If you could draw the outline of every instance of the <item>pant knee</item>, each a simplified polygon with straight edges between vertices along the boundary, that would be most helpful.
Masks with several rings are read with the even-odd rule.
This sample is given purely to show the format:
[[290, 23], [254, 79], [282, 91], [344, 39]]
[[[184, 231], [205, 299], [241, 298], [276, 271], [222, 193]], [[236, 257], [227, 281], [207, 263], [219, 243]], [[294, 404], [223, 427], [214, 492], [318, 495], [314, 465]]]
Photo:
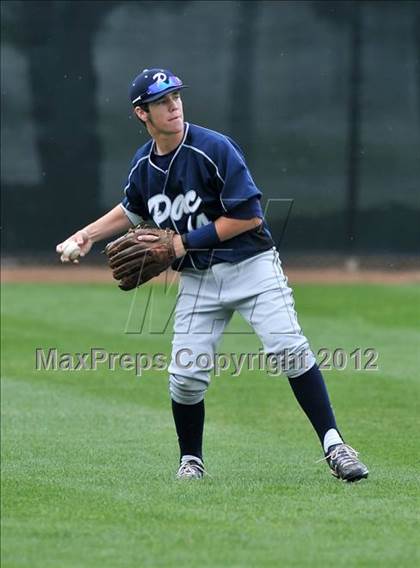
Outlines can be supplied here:
[[208, 387], [207, 383], [196, 379], [179, 375], [171, 374], [169, 377], [169, 390], [172, 400], [180, 404], [192, 405], [200, 402], [204, 399], [205, 393]]
[[316, 362], [316, 359], [311, 349], [305, 346], [302, 349], [292, 350], [287, 349], [283, 350], [276, 355], [277, 364], [283, 373], [289, 378], [296, 378], [303, 374], [313, 367]]

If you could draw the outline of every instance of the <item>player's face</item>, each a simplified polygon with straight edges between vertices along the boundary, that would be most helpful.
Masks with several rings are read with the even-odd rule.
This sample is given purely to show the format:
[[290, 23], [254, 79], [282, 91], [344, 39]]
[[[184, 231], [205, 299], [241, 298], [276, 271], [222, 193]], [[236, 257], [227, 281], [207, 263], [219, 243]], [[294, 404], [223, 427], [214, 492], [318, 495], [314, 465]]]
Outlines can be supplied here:
[[151, 126], [154, 134], [175, 134], [183, 131], [184, 125], [183, 106], [179, 91], [176, 91], [169, 94], [155, 102], [149, 103], [149, 111], [147, 119], [147, 123]]

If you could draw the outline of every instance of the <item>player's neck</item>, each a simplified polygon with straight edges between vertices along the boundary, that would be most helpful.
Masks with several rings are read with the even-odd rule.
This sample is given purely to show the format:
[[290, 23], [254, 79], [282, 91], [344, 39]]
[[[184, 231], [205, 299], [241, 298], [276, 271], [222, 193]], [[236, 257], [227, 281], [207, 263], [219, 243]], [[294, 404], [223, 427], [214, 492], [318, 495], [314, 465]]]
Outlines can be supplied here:
[[159, 155], [164, 155], [169, 153], [179, 146], [182, 141], [184, 134], [183, 130], [177, 133], [166, 134], [160, 133], [153, 136], [155, 144], [155, 153]]

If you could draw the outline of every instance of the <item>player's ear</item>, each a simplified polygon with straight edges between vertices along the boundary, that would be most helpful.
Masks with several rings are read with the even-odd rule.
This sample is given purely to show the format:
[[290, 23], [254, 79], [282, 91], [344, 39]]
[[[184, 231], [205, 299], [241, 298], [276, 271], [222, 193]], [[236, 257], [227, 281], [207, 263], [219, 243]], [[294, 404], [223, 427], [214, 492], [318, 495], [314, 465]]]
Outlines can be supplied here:
[[148, 117], [148, 112], [139, 106], [136, 106], [133, 110], [134, 114], [143, 122], [147, 122], [146, 121]]

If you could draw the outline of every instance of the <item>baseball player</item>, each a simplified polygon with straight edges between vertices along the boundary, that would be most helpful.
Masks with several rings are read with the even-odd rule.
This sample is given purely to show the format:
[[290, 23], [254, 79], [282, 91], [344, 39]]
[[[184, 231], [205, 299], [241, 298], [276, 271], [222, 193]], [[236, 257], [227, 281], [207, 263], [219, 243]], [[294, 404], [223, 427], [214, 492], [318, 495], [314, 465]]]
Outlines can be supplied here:
[[[177, 477], [183, 479], [201, 479], [205, 473], [202, 446], [205, 411], [204, 398], [209, 385], [211, 368], [198, 363], [201, 356], [214, 356], [224, 328], [237, 310], [254, 329], [268, 354], [274, 355], [288, 379], [295, 396], [319, 437], [326, 460], [334, 476], [349, 482], [368, 477], [368, 468], [359, 461], [357, 452], [345, 443], [337, 426], [324, 381], [308, 342], [299, 325], [291, 289], [283, 272], [280, 259], [261, 209], [261, 193], [255, 184], [239, 146], [228, 136], [184, 121], [181, 91], [186, 85], [168, 69], [144, 69], [130, 84], [130, 98], [136, 116], [146, 127], [152, 139], [137, 150], [131, 163], [122, 201], [105, 215], [79, 231], [57, 246], [63, 262], [70, 260], [65, 251], [69, 240], [77, 242], [82, 256], [88, 253], [93, 243], [124, 231], [144, 220], [149, 220], [172, 236], [170, 261], [174, 269], [180, 272], [179, 292], [175, 314], [173, 345], [169, 374], [169, 386], [174, 420], [180, 448], [180, 461]], [[158, 237], [147, 235], [139, 238], [151, 246]]]

